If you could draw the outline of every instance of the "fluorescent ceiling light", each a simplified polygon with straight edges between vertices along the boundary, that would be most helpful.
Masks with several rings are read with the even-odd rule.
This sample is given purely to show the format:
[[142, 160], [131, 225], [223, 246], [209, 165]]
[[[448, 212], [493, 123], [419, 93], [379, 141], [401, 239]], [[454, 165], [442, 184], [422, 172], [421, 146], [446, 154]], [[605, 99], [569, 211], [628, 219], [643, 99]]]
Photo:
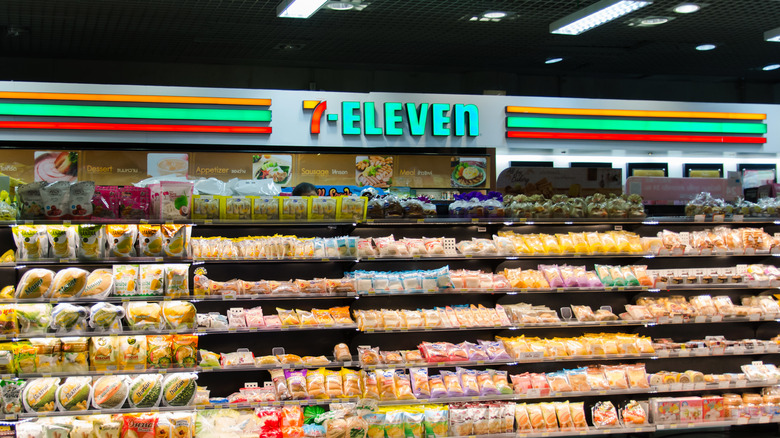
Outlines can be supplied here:
[[673, 9], [675, 13], [685, 14], [697, 12], [701, 9], [701, 5], [693, 3], [682, 3], [677, 6]]
[[780, 64], [772, 64], [763, 67], [762, 70], [766, 71], [770, 71], [775, 70], [780, 68]]
[[670, 21], [669, 18], [665, 17], [649, 17], [642, 19], [640, 22], [642, 26], [653, 26], [657, 25], [664, 24]]
[[696, 50], [701, 51], [707, 51], [715, 49], [717, 46], [713, 44], [702, 44], [698, 46], [696, 46]]
[[780, 42], [780, 28], [776, 28], [771, 30], [764, 33], [764, 37], [765, 41], [776, 42]]
[[326, 7], [332, 10], [342, 11], [345, 10], [350, 10], [354, 8], [354, 6], [352, 3], [341, 1], [331, 1], [327, 3]]
[[277, 17], [294, 18], [308, 18], [320, 9], [328, 0], [284, 0], [277, 8]]
[[554, 22], [550, 25], [550, 32], [555, 34], [574, 35], [578, 35], [586, 31], [618, 18], [643, 7], [652, 4], [652, 1], [646, 0], [601, 0], [590, 6], [580, 10], [561, 19]]
[[564, 59], [563, 58], [557, 57], [555, 58], [548, 58], [545, 62], [545, 64], [552, 64], [560, 62]]
[[503, 18], [507, 16], [507, 13], [503, 11], [489, 11], [484, 13], [481, 15], [485, 18], [494, 19], [499, 19]]

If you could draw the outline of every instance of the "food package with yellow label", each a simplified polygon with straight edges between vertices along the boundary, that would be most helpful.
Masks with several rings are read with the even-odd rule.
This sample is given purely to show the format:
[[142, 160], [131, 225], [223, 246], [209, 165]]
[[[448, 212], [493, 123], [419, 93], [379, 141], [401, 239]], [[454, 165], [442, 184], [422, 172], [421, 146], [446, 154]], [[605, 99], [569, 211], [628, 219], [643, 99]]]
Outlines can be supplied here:
[[168, 335], [149, 335], [147, 338], [147, 363], [149, 368], [167, 369], [171, 366], [172, 360], [172, 336]]
[[67, 373], [82, 373], [88, 371], [89, 343], [87, 337], [67, 337], [61, 339], [60, 371]]
[[147, 340], [145, 335], [138, 336], [118, 336], [118, 365], [119, 369], [128, 370], [140, 370], [145, 369], [147, 360]]
[[189, 284], [188, 280], [189, 276], [189, 264], [165, 264], [165, 294], [166, 296], [175, 298], [186, 297], [190, 295]]
[[32, 379], [27, 383], [22, 392], [22, 401], [27, 412], [54, 412], [56, 409], [56, 392], [60, 383], [61, 379], [49, 377], [50, 378], [40, 378]]
[[125, 224], [110, 224], [106, 226], [107, 237], [109, 252], [109, 257], [127, 258], [136, 256], [135, 244], [137, 239], [137, 226]]
[[58, 271], [53, 280], [53, 283], [49, 293], [43, 296], [57, 299], [79, 297], [85, 288], [89, 273], [83, 269], [75, 268], [69, 268]]
[[17, 259], [22, 260], [37, 260], [44, 259], [49, 257], [49, 242], [46, 230], [46, 226], [42, 225], [21, 225], [12, 227], [13, 236], [17, 249]]
[[164, 301], [162, 304], [163, 317], [168, 328], [175, 330], [180, 329], [187, 328], [189, 329], [194, 328], [196, 319], [196, 309], [194, 305], [187, 301]]
[[164, 324], [161, 313], [161, 308], [158, 303], [140, 302], [129, 302], [124, 304], [126, 319], [131, 330], [143, 331], [144, 330], [159, 330], [163, 328]]
[[19, 282], [15, 291], [15, 298], [23, 299], [40, 298], [48, 295], [52, 285], [55, 275], [53, 271], [46, 269], [37, 268], [26, 271]]
[[138, 236], [139, 256], [144, 257], [157, 257], [162, 256], [163, 252], [162, 248], [163, 244], [163, 239], [160, 225], [144, 224], [138, 224]]
[[18, 333], [18, 325], [16, 311], [16, 306], [13, 304], [2, 304], [0, 307], [0, 334], [13, 334]]
[[57, 338], [30, 338], [30, 344], [35, 348], [36, 356], [36, 372], [41, 373], [51, 373], [60, 371], [61, 340]]
[[341, 197], [312, 197], [310, 206], [309, 219], [316, 220], [327, 220], [325, 219], [335, 220], [339, 206]]
[[139, 265], [113, 265], [114, 285], [114, 295], [119, 296], [133, 296], [138, 295], [139, 290], [138, 286], [139, 278]]
[[48, 225], [46, 229], [50, 247], [50, 256], [56, 259], [73, 259], [76, 255], [76, 232], [75, 227], [64, 225]]
[[221, 218], [225, 208], [224, 203], [225, 197], [217, 195], [193, 195], [193, 202], [192, 219], [199, 220], [216, 220]]
[[250, 220], [252, 216], [252, 199], [244, 196], [230, 196], [225, 199], [224, 219], [231, 220]]
[[195, 438], [195, 428], [196, 422], [192, 413], [186, 412], [173, 412], [166, 416], [171, 425], [172, 432], [170, 436], [172, 438]]
[[360, 221], [365, 220], [367, 208], [367, 198], [358, 196], [344, 196], [346, 197], [341, 197], [337, 215], [337, 219], [353, 220]]
[[252, 220], [257, 221], [270, 221], [279, 220], [280, 216], [279, 214], [280, 208], [280, 197], [264, 196], [256, 196], [252, 198]]
[[198, 345], [198, 336], [194, 335], [174, 335], [172, 339], [172, 351], [175, 364], [183, 368], [193, 368], [197, 365]]
[[0, 343], [0, 373], [5, 374], [11, 374], [15, 373], [14, 352], [16, 348], [16, 343], [7, 342], [5, 343]]
[[98, 300], [110, 296], [114, 290], [114, 279], [112, 269], [97, 269], [92, 271], [87, 278], [87, 283], [81, 294], [82, 298], [87, 297]]
[[118, 336], [95, 336], [88, 339], [90, 340], [89, 352], [89, 362], [94, 370], [103, 371], [110, 369], [116, 369], [118, 362], [118, 350], [117, 346]]
[[76, 253], [77, 258], [84, 260], [99, 260], [105, 257], [105, 243], [106, 239], [105, 232], [105, 226], [98, 224], [81, 224], [76, 227], [76, 236], [77, 238]]
[[189, 238], [191, 234], [191, 226], [188, 225], [165, 224], [161, 226], [161, 230], [163, 238], [163, 245], [162, 245], [164, 256], [172, 258], [182, 258], [187, 256], [187, 249], [189, 242]]
[[281, 214], [280, 216], [281, 220], [306, 220], [308, 217], [310, 197], [290, 196], [281, 197]]
[[140, 265], [140, 295], [149, 296], [162, 296], [165, 290], [164, 286], [165, 276], [165, 269], [164, 265], [155, 264], [153, 265]]
[[20, 341], [15, 344], [14, 353], [14, 366], [17, 372], [22, 373], [36, 373], [38, 370], [38, 363], [37, 348], [28, 341]]

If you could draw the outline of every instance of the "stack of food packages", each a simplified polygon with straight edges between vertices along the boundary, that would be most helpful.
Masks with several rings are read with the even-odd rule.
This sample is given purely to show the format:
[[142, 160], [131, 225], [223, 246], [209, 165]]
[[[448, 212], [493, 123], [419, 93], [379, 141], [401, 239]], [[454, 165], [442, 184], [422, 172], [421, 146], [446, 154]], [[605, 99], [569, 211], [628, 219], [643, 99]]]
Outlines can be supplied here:
[[502, 274], [494, 274], [487, 272], [471, 270], [450, 270], [448, 265], [438, 269], [428, 270], [392, 272], [380, 271], [357, 271], [346, 274], [353, 279], [359, 292], [411, 292], [449, 290], [507, 290], [511, 287], [506, 277]]
[[21, 375], [36, 373], [85, 373], [91, 370], [103, 371], [124, 370], [142, 370], [148, 367], [163, 369], [174, 367], [192, 368], [196, 365], [198, 350], [198, 337], [194, 335], [159, 335], [117, 336], [107, 336], [52, 338], [36, 338], [9, 343], [0, 343], [0, 373], [5, 374], [17, 373]]
[[[518, 234], [510, 232], [501, 232], [493, 238], [495, 242], [494, 246], [499, 248], [503, 251], [508, 249], [513, 255], [582, 254], [640, 254], [646, 252], [641, 239], [637, 234], [624, 231], [566, 233], [550, 234]], [[464, 254], [468, 254], [474, 247], [476, 240], [469, 246], [464, 245], [458, 247]]]
[[508, 353], [515, 359], [523, 359], [534, 356], [551, 357], [549, 358], [576, 356], [642, 354], [649, 354], [655, 352], [653, 341], [649, 338], [633, 334], [611, 333], [589, 333], [580, 337], [572, 338], [560, 338], [546, 339], [522, 336], [509, 338], [503, 337], [496, 337], [502, 341]]
[[646, 252], [657, 254], [669, 253], [675, 255], [689, 254], [694, 255], [698, 254], [727, 253], [740, 254], [758, 252], [769, 252], [780, 245], [780, 241], [760, 228], [729, 228], [722, 226], [704, 230], [678, 233], [667, 230], [660, 231], [656, 237], [650, 237], [642, 238], [642, 244]]
[[715, 198], [708, 192], [702, 192], [686, 204], [685, 213], [688, 216], [703, 215], [739, 215], [755, 217], [770, 217], [778, 215], [778, 202], [777, 198], [761, 198], [755, 203], [743, 199], [739, 199], [734, 202], [727, 202], [721, 198]]
[[734, 421], [765, 418], [769, 419], [780, 414], [780, 392], [777, 387], [763, 388], [763, 395], [755, 393], [713, 395], [680, 397], [662, 397], [650, 399], [652, 422], [659, 424], [691, 423], [729, 420]]
[[90, 415], [70, 417], [42, 417], [34, 421], [22, 422], [16, 425], [16, 436], [20, 438], [55, 437], [85, 437], [108, 438], [133, 437], [142, 438], [193, 438], [201, 435], [196, 433], [196, 414], [191, 412], [169, 412], [171, 413], [104, 415]]
[[275, 236], [252, 236], [236, 238], [214, 237], [196, 237], [191, 239], [191, 254], [194, 259], [214, 259], [225, 260], [244, 259], [248, 260], [267, 259], [324, 258], [353, 258], [357, 256], [357, 237], [348, 236], [333, 238], [302, 238], [291, 236], [273, 235]]
[[501, 305], [491, 308], [472, 304], [441, 307], [430, 309], [407, 310], [401, 309], [355, 310], [354, 315], [358, 325], [358, 329], [363, 331], [372, 330], [424, 329], [439, 328], [468, 327], [499, 327], [511, 325], [506, 313]]
[[13, 227], [13, 234], [17, 249], [17, 260], [66, 259], [101, 260], [107, 257], [116, 258], [149, 257], [183, 258], [188, 256], [188, 249], [191, 233], [191, 226], [170, 224], [159, 225], [143, 224], [138, 225], [116, 224], [82, 224], [80, 225], [19, 225]]
[[640, 426], [648, 424], [648, 407], [646, 402], [639, 402], [630, 400], [617, 409], [611, 401], [601, 401], [596, 403], [591, 409], [593, 425], [598, 429], [602, 428], [633, 427]]
[[199, 268], [195, 271], [193, 282], [195, 296], [209, 295], [214, 296], [229, 296], [229, 295], [246, 297], [266, 295], [328, 294], [347, 293], [356, 293], [354, 278], [349, 277], [335, 279], [317, 278], [309, 280], [300, 279], [285, 281], [268, 280], [250, 281], [238, 279], [233, 279], [226, 281], [217, 281], [207, 278], [205, 269]]
[[598, 193], [587, 197], [569, 197], [561, 194], [555, 195], [548, 199], [543, 195], [539, 194], [533, 195], [509, 195], [504, 197], [503, 201], [508, 217], [519, 218], [598, 218], [602, 219], [611, 218], [626, 218], [637, 219], [646, 217], [641, 196], [636, 194], [629, 195], [602, 194]]
[[27, 336], [44, 335], [48, 333], [68, 334], [91, 333], [121, 333], [123, 329], [122, 320], [124, 319], [129, 330], [137, 332], [158, 332], [165, 329], [171, 330], [190, 329], [195, 328], [196, 314], [195, 306], [187, 301], [165, 301], [161, 303], [153, 302], [131, 301], [119, 306], [103, 302], [88, 307], [67, 303], [61, 303], [54, 306], [48, 303], [0, 304], [0, 334], [12, 335], [21, 334]]
[[31, 379], [26, 382], [21, 380], [6, 382], [3, 393], [4, 399], [4, 412], [10, 413], [81, 412], [92, 410], [112, 410], [126, 408], [186, 407], [192, 406], [198, 389], [196, 384], [197, 374], [191, 373], [172, 373], [166, 375], [156, 374], [88, 376], [58, 377], [47, 377]]
[[97, 269], [90, 272], [80, 268], [67, 268], [54, 272], [48, 269], [36, 268], [25, 271], [16, 288], [6, 287], [0, 293], [0, 298], [11, 299], [44, 299], [65, 300], [77, 298], [101, 300], [110, 296], [126, 297], [131, 296], [165, 296], [173, 298], [189, 296], [189, 264], [139, 264], [124, 265], [113, 265], [113, 269]]
[[351, 325], [355, 323], [350, 316], [350, 311], [348, 306], [333, 307], [328, 309], [313, 309], [309, 310], [276, 308], [276, 315], [264, 315], [262, 307], [258, 306], [250, 309], [238, 308], [230, 308], [226, 316], [217, 313], [197, 314], [197, 322], [199, 327], [215, 329], [264, 328], [291, 327], [314, 327], [318, 326], [325, 327]]
[[365, 218], [366, 203], [367, 199], [363, 197], [353, 196], [326, 197], [290, 196], [239, 196], [195, 195], [193, 199], [192, 219], [248, 220], [261, 221], [290, 220], [361, 220]]
[[655, 287], [664, 288], [678, 286], [703, 285], [737, 285], [755, 287], [780, 287], [780, 269], [773, 265], [751, 264], [717, 268], [700, 268], [649, 270], [648, 272], [654, 279]]
[[637, 305], [626, 305], [626, 313], [621, 315], [624, 319], [643, 320], [680, 316], [687, 318], [702, 316], [737, 316], [760, 315], [775, 315], [780, 313], [780, 306], [777, 300], [770, 296], [754, 296], [742, 298], [742, 305], [734, 305], [729, 296], [720, 296], [701, 295], [688, 298], [681, 296], [659, 297], [660, 298], [646, 297], [637, 298]]
[[516, 268], [514, 269], [506, 268], [503, 273], [508, 279], [512, 287], [517, 288], [541, 289], [570, 288], [589, 288], [587, 289], [621, 286], [652, 286], [652, 280], [647, 273], [646, 266], [614, 266], [596, 265], [596, 271], [588, 271], [585, 266], [558, 265], [539, 265], [537, 270]]
[[432, 203], [426, 198], [409, 198], [403, 199], [389, 193], [388, 195], [371, 197], [368, 201], [367, 208], [367, 218], [372, 219], [395, 218], [414, 218], [437, 217], [437, 212], [436, 205]]

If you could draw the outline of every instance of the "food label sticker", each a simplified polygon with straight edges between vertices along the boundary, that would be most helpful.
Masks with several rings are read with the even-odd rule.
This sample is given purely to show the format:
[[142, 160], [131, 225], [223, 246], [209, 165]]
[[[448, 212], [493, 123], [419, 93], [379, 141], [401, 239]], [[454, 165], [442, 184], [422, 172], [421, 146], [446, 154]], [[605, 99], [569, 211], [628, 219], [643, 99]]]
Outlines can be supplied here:
[[738, 388], [743, 388], [747, 386], [747, 381], [745, 380], [737, 380], [735, 386]]
[[690, 391], [695, 389], [695, 387], [694, 383], [686, 383], [682, 384], [682, 390], [686, 391]]
[[690, 350], [686, 349], [681, 349], [683, 350], [680, 350], [678, 355], [681, 357], [686, 357], [690, 356]]
[[704, 323], [707, 321], [707, 317], [705, 316], [701, 316], [701, 315], [695, 317], [695, 323]]
[[725, 218], [725, 215], [721, 214], [719, 214], [713, 216], [713, 222], [723, 222]]
[[669, 350], [661, 350], [657, 352], [657, 355], [660, 357], [669, 357], [670, 353]]
[[230, 301], [238, 299], [235, 293], [232, 293], [228, 294], [224, 294], [222, 295], [222, 299], [226, 301], [230, 300], [232, 300]]
[[704, 222], [705, 220], [705, 215], [701, 214], [699, 214], [694, 216], [694, 221], [697, 222]]
[[683, 317], [678, 315], [679, 316], [674, 316], [672, 319], [672, 323], [675, 324], [682, 324], [683, 320]]
[[749, 320], [752, 321], [759, 321], [761, 316], [760, 314], [752, 314], [750, 315], [749, 316]]
[[759, 419], [759, 423], [762, 424], [771, 422], [770, 421], [770, 417], [768, 416], [761, 416]]
[[722, 322], [723, 318], [723, 315], [714, 315], [716, 316], [712, 316], [711, 321], [714, 322]]
[[694, 384], [694, 389], [697, 390], [705, 390], [707, 385], [706, 382], [697, 382], [695, 383]]
[[744, 220], [744, 215], [733, 215], [732, 220], [734, 222], [743, 222]]
[[718, 388], [721, 389], [729, 388], [730, 386], [730, 382], [728, 381], [722, 381], [718, 382]]
[[531, 388], [533, 389], [528, 389], [527, 394], [526, 392], [527, 397], [539, 397], [540, 395], [540, 389], [536, 388]]

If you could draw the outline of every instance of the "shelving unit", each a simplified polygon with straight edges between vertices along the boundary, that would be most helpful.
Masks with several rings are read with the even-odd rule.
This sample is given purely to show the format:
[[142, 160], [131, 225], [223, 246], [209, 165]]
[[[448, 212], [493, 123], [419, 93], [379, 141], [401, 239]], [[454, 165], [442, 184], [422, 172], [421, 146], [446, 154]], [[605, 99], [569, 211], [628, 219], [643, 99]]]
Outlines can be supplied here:
[[[269, 354], [272, 348], [282, 346], [289, 353], [315, 356], [332, 354], [332, 346], [345, 341], [354, 353], [358, 345], [377, 345], [384, 350], [414, 349], [420, 341], [472, 342], [500, 335], [573, 336], [596, 331], [622, 331], [654, 337], [672, 337], [678, 342], [724, 334], [733, 339], [754, 338], [767, 340], [780, 332], [780, 315], [757, 315], [744, 317], [708, 317], [627, 321], [581, 322], [574, 320], [547, 323], [484, 327], [381, 330], [357, 330], [357, 325], [230, 329], [196, 329], [124, 332], [120, 335], [133, 335], [186, 333], [199, 335], [199, 348], [226, 353], [249, 345], [256, 355]], [[232, 278], [282, 280], [293, 278], [339, 278], [354, 269], [387, 270], [439, 268], [448, 264], [451, 268], [481, 269], [496, 272], [507, 267], [534, 267], [534, 262], [584, 264], [591, 270], [593, 263], [643, 264], [653, 268], [731, 266], [739, 262], [777, 264], [779, 254], [764, 253], [750, 254], [661, 255], [629, 254], [416, 257], [398, 258], [337, 258], [250, 260], [208, 260], [152, 258], [134, 258], [131, 263], [191, 263], [193, 268], [207, 268], [209, 278], [223, 282]], [[191, 296], [186, 299], [196, 304], [199, 312], [222, 311], [237, 304], [251, 308], [253, 302], [261, 305], [311, 308], [331, 302], [357, 309], [401, 308], [412, 309], [454, 304], [506, 305], [524, 301], [548, 305], [555, 309], [572, 304], [624, 306], [642, 295], [719, 293], [738, 296], [775, 292], [778, 288], [739, 284], [735, 285], [682, 285], [663, 288], [635, 287], [528, 289], [464, 289], [422, 290], [399, 293], [360, 291], [354, 293], [239, 296]], [[400, 237], [443, 236], [465, 239], [490, 236], [499, 230], [554, 233], [581, 230], [606, 231], [618, 227], [650, 236], [665, 228], [691, 230], [717, 226], [764, 226], [768, 232], [780, 231], [780, 221], [774, 219], [715, 222], [698, 222], [685, 218], [650, 218], [639, 220], [565, 220], [455, 219], [439, 218], [415, 220], [368, 220], [364, 223], [344, 222], [278, 222], [261, 224], [223, 221], [194, 221], [193, 236], [270, 234], [278, 230], [313, 237], [349, 235], [373, 237], [395, 233]], [[772, 363], [780, 357], [778, 345], [752, 350], [717, 350], [703, 349], [603, 356], [544, 357], [537, 355], [502, 361], [439, 362], [426, 364], [366, 366], [362, 369], [426, 367], [430, 368], [489, 367], [512, 373], [558, 371], [564, 367], [616, 361], [645, 363], [649, 373], [667, 369], [699, 369], [707, 373], [736, 371], [738, 364], [761, 358]], [[532, 401], [552, 399], [612, 400], [617, 404], [633, 398], [644, 399], [657, 394], [686, 394], [754, 390], [778, 384], [774, 381], [740, 382], [654, 386], [649, 388], [542, 394], [537, 393], [484, 397], [445, 398], [428, 401], [382, 401], [379, 405], [493, 401]], [[268, 380], [267, 371], [274, 368], [308, 368], [302, 365], [228, 367], [224, 368], [185, 368], [88, 371], [89, 376], [191, 372], [201, 373], [197, 384], [217, 388], [223, 396], [241, 387], [244, 381]], [[635, 433], [644, 434], [662, 430], [735, 426], [745, 421], [718, 422], [567, 431], [487, 435], [483, 438], [580, 436]], [[24, 261], [0, 267], [0, 281], [16, 284], [25, 266], [36, 267], [101, 266], [129, 262], [123, 258], [97, 261], [60, 260]], [[185, 408], [126, 409], [86, 413], [159, 412], [226, 408], [218, 404]], [[328, 404], [335, 400], [300, 400], [294, 401], [239, 404], [229, 408], [249, 408], [290, 404]], [[102, 335], [98, 333], [49, 333], [41, 335], [0, 336], [0, 340], [49, 337]], [[173, 298], [158, 297], [108, 297], [106, 302], [167, 301]], [[16, 300], [11, 302], [94, 303], [86, 298], [50, 300]], [[10, 249], [10, 227], [0, 227], [0, 250]], [[329, 362], [324, 368], [360, 367], [356, 358], [350, 362]], [[39, 414], [25, 413], [18, 417], [79, 415], [71, 411]], [[68, 373], [28, 373], [17, 376], [25, 378], [72, 375]], [[315, 299], [317, 304], [302, 304]]]

